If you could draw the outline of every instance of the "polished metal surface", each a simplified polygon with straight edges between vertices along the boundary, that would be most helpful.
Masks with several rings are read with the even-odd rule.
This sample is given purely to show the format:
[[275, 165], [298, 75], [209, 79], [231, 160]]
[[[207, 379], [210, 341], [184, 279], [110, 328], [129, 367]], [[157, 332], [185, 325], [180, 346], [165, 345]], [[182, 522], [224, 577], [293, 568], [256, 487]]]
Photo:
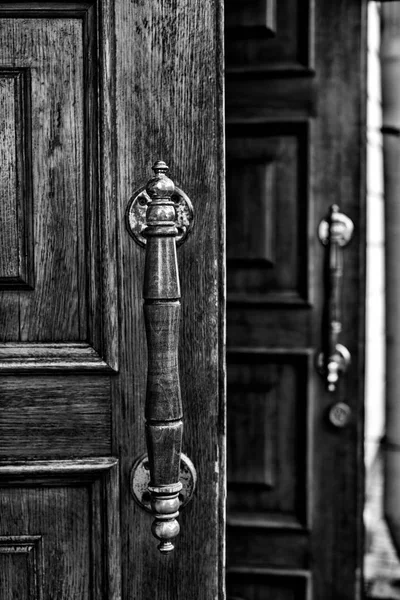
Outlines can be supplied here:
[[163, 555], [174, 550], [174, 541], [180, 530], [180, 525], [178, 520], [184, 481], [188, 498], [190, 489], [194, 490], [195, 478], [190, 467], [182, 468], [181, 452], [184, 426], [179, 367], [179, 350], [181, 314], [181, 290], [176, 248], [177, 240], [183, 242], [189, 232], [193, 222], [193, 211], [190, 201], [180, 191], [176, 192], [175, 184], [168, 175], [169, 168], [164, 161], [157, 161], [153, 166], [154, 175], [140, 192], [133, 195], [126, 214], [128, 230], [139, 245], [145, 248], [145, 258], [143, 292], [143, 310], [148, 352], [146, 396], [144, 409], [146, 440], [148, 458], [140, 460], [135, 467], [132, 482], [135, 497], [140, 504], [150, 510], [154, 518], [151, 528], [153, 535], [159, 542], [158, 548]]
[[[150, 198], [146, 190], [146, 186], [143, 186], [135, 191], [129, 201], [127, 208], [125, 217], [127, 230], [133, 238], [141, 247], [145, 247], [147, 241], [143, 232], [147, 228], [146, 217], [147, 208], [150, 202]], [[176, 219], [175, 221], [178, 232], [176, 239], [177, 246], [183, 244], [192, 230], [194, 222], [194, 213], [193, 206], [188, 196], [179, 188], [175, 185], [175, 190], [171, 198], [175, 207]]]
[[326, 248], [326, 252], [324, 272], [325, 292], [325, 307], [323, 325], [323, 350], [317, 356], [317, 368], [320, 374], [324, 377], [327, 391], [332, 393], [336, 391], [340, 376], [348, 369], [351, 361], [351, 355], [347, 348], [339, 342], [340, 335], [342, 331], [342, 318], [341, 301], [343, 277], [343, 249], [350, 241], [353, 235], [354, 227], [352, 220], [340, 211], [338, 205], [332, 205], [329, 210], [328, 218], [322, 220], [318, 229], [318, 235], [321, 242]]
[[[135, 501], [142, 508], [148, 512], [152, 513], [150, 493], [148, 489], [150, 482], [150, 474], [148, 457], [146, 452], [136, 460], [131, 470], [131, 492]], [[185, 454], [181, 453], [180, 474], [180, 480], [182, 487], [179, 496], [180, 510], [185, 507], [192, 498], [196, 488], [197, 478], [196, 470], [191, 460]]]

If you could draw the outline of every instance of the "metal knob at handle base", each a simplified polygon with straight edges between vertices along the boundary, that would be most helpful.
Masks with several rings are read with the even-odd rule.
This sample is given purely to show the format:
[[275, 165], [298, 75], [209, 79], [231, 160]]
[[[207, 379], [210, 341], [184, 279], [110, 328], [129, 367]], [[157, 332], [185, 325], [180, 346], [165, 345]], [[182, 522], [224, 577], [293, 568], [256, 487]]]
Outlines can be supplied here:
[[343, 248], [348, 244], [352, 237], [354, 226], [350, 218], [340, 212], [338, 205], [331, 205], [328, 218], [321, 221], [318, 232], [320, 241], [327, 249], [325, 264], [325, 273], [326, 297], [324, 321], [324, 333], [326, 332], [323, 342], [323, 351], [317, 356], [317, 369], [324, 378], [327, 391], [332, 393], [336, 391], [340, 375], [346, 371], [351, 361], [350, 353], [346, 347], [339, 343], [339, 337], [342, 330], [341, 317], [341, 298], [343, 271]]
[[[180, 531], [178, 520], [182, 485], [180, 478], [183, 419], [178, 361], [178, 351], [180, 316], [180, 286], [176, 250], [176, 239], [178, 235], [176, 208], [172, 197], [175, 191], [174, 182], [167, 176], [168, 168], [164, 162], [158, 160], [153, 167], [155, 175], [146, 186], [147, 209], [145, 214], [146, 226], [140, 233], [142, 239], [138, 239], [137, 232], [129, 231], [138, 243], [146, 248], [145, 268], [143, 294], [144, 302], [144, 315], [148, 352], [148, 367], [145, 412], [148, 458], [150, 506], [154, 519], [151, 532], [160, 542], [158, 547], [161, 553], [167, 553], [174, 549], [173, 541]], [[131, 204], [143, 196], [143, 187], [131, 200]], [[146, 241], [143, 245], [143, 236]]]

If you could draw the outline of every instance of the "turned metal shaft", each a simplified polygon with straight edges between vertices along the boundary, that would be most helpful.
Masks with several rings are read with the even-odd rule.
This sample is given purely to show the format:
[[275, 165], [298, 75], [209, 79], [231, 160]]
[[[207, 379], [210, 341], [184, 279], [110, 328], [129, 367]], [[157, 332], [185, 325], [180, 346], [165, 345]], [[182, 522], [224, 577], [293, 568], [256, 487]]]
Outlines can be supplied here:
[[146, 420], [146, 433], [150, 473], [150, 484], [151, 504], [155, 519], [152, 526], [153, 535], [161, 542], [158, 547], [161, 552], [170, 552], [174, 547], [172, 540], [179, 534], [179, 493], [182, 487], [179, 478], [183, 426], [182, 417], [182, 407], [178, 365], [178, 350], [180, 315], [180, 289], [176, 251], [176, 237], [178, 233], [175, 223], [175, 207], [171, 198], [175, 188], [173, 183], [166, 175], [168, 168], [163, 162], [159, 161], [154, 166], [155, 177], [148, 182], [146, 189], [151, 201], [148, 205], [146, 216], [146, 228], [144, 233], [147, 238], [144, 286], [144, 312], [148, 351], [148, 369], [145, 416]]

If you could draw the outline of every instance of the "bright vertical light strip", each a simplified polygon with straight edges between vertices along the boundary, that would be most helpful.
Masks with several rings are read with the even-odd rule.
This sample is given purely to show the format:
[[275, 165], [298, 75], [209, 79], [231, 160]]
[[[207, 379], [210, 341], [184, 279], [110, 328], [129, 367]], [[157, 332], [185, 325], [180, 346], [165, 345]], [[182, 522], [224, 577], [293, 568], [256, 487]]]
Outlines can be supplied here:
[[385, 320], [384, 309], [385, 305], [384, 292], [384, 211], [382, 126], [381, 75], [379, 54], [380, 42], [380, 23], [379, 2], [369, 2], [368, 11], [368, 71], [367, 126], [367, 250], [366, 335], [365, 404], [365, 458], [367, 474], [376, 456], [384, 430], [385, 400]]

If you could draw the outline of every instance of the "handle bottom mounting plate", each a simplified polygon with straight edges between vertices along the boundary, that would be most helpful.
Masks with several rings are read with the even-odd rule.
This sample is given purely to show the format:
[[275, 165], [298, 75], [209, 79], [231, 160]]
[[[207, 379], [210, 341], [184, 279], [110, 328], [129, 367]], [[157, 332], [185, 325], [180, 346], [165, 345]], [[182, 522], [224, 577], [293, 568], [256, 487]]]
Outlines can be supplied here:
[[[131, 492], [136, 503], [147, 512], [153, 513], [150, 503], [150, 495], [148, 488], [150, 481], [150, 474], [147, 454], [142, 454], [135, 462], [131, 471]], [[195, 490], [197, 479], [197, 475], [196, 470], [192, 462], [185, 454], [181, 453], [180, 476], [180, 480], [182, 484], [182, 489], [179, 495], [180, 505], [180, 509], [184, 508], [192, 498]]]

